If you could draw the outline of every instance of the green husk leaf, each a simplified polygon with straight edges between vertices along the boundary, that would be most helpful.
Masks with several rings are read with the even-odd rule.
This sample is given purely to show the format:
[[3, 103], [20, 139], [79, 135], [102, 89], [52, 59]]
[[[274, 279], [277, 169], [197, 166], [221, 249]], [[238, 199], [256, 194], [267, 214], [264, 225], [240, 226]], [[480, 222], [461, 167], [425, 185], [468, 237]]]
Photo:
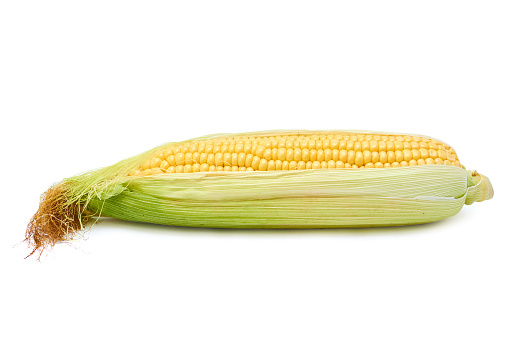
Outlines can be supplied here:
[[119, 219], [160, 224], [200, 227], [261, 228], [312, 228], [389, 226], [425, 223], [440, 220], [456, 214], [464, 204], [467, 193], [467, 171], [457, 167], [444, 165], [424, 165], [412, 167], [375, 169], [351, 169], [309, 170], [282, 172], [222, 172], [158, 175], [136, 178], [129, 183], [128, 189], [104, 201], [93, 199], [90, 206], [96, 209], [102, 208], [106, 215]]

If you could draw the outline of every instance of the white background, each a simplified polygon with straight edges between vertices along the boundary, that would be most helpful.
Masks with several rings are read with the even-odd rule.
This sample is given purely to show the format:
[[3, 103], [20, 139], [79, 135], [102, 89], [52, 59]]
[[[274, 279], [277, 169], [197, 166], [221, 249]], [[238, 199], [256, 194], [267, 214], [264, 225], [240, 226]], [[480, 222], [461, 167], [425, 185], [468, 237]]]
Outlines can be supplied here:
[[[509, 84], [509, 9], [506, 1], [197, 1], [3, 1], [0, 5], [0, 46], [1, 178], [1, 298], [2, 322], [0, 336], [7, 338], [454, 338], [509, 338], [509, 300], [507, 267], [509, 256], [507, 123]], [[168, 141], [176, 141], [212, 133], [299, 129], [359, 129], [424, 134], [446, 141], [456, 149], [463, 164], [490, 177], [495, 190], [495, 199], [465, 207], [458, 215], [441, 222], [419, 226], [383, 229], [292, 231], [255, 231], [192, 229], [103, 220], [72, 246], [59, 245], [38, 263], [34, 258], [22, 260], [29, 250], [21, 243], [28, 220], [37, 209], [39, 195], [55, 182], [79, 172], [105, 166]]]

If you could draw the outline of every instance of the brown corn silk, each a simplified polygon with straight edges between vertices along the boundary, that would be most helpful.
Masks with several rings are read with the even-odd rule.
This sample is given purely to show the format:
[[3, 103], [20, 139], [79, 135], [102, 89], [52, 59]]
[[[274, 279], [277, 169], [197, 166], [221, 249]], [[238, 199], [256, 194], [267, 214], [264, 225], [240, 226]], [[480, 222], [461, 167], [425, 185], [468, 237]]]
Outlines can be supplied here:
[[[489, 179], [473, 171], [468, 171], [460, 163], [454, 150], [443, 142], [424, 136], [362, 131], [301, 131], [271, 131], [235, 134], [212, 135], [176, 143], [165, 144], [111, 166], [67, 178], [51, 187], [42, 197], [39, 209], [28, 225], [25, 240], [33, 250], [31, 254], [41, 252], [59, 242], [71, 240], [76, 233], [82, 230], [90, 217], [103, 215], [126, 220], [172, 225], [200, 227], [255, 228], [325, 228], [390, 226], [426, 223], [443, 219], [454, 215], [466, 204], [489, 199], [494, 195]], [[294, 155], [306, 153], [318, 157], [298, 160]], [[234, 165], [241, 158], [250, 160], [250, 166]], [[375, 159], [384, 161], [368, 162]]]

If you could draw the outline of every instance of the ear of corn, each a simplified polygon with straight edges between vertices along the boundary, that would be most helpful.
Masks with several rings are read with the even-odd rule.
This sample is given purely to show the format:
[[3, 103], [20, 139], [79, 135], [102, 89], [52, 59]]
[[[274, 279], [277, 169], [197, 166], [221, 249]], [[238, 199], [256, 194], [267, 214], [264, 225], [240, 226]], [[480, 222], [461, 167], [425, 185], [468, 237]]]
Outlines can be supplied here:
[[454, 149], [440, 141], [423, 136], [354, 131], [268, 131], [264, 132], [207, 136], [183, 142], [166, 144], [112, 166], [65, 179], [50, 189], [43, 197], [39, 211], [34, 215], [27, 231], [26, 239], [35, 251], [69, 239], [76, 232], [82, 229], [88, 217], [104, 215], [120, 219], [161, 224], [202, 227], [259, 228], [317, 228], [390, 226], [426, 223], [443, 219], [458, 213], [464, 204], [490, 199], [493, 195], [493, 189], [488, 179], [474, 171], [467, 171], [460, 163]]

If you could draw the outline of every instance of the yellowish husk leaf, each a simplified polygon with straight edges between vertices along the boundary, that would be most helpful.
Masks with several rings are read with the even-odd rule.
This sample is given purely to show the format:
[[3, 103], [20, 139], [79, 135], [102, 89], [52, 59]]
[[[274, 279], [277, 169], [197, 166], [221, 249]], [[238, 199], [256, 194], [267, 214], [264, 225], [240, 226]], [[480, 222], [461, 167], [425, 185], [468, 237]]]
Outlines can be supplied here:
[[440, 220], [458, 213], [464, 204], [481, 198], [481, 182], [475, 184], [469, 171], [454, 166], [442, 165], [423, 165], [409, 167], [374, 169], [345, 169], [256, 172], [221, 172], [155, 175], [137, 178], [125, 184], [118, 184], [124, 189], [118, 194], [103, 201], [96, 199], [92, 200], [90, 206], [113, 218], [161, 224], [202, 227], [260, 228], [312, 228], [388, 226], [418, 224]]

